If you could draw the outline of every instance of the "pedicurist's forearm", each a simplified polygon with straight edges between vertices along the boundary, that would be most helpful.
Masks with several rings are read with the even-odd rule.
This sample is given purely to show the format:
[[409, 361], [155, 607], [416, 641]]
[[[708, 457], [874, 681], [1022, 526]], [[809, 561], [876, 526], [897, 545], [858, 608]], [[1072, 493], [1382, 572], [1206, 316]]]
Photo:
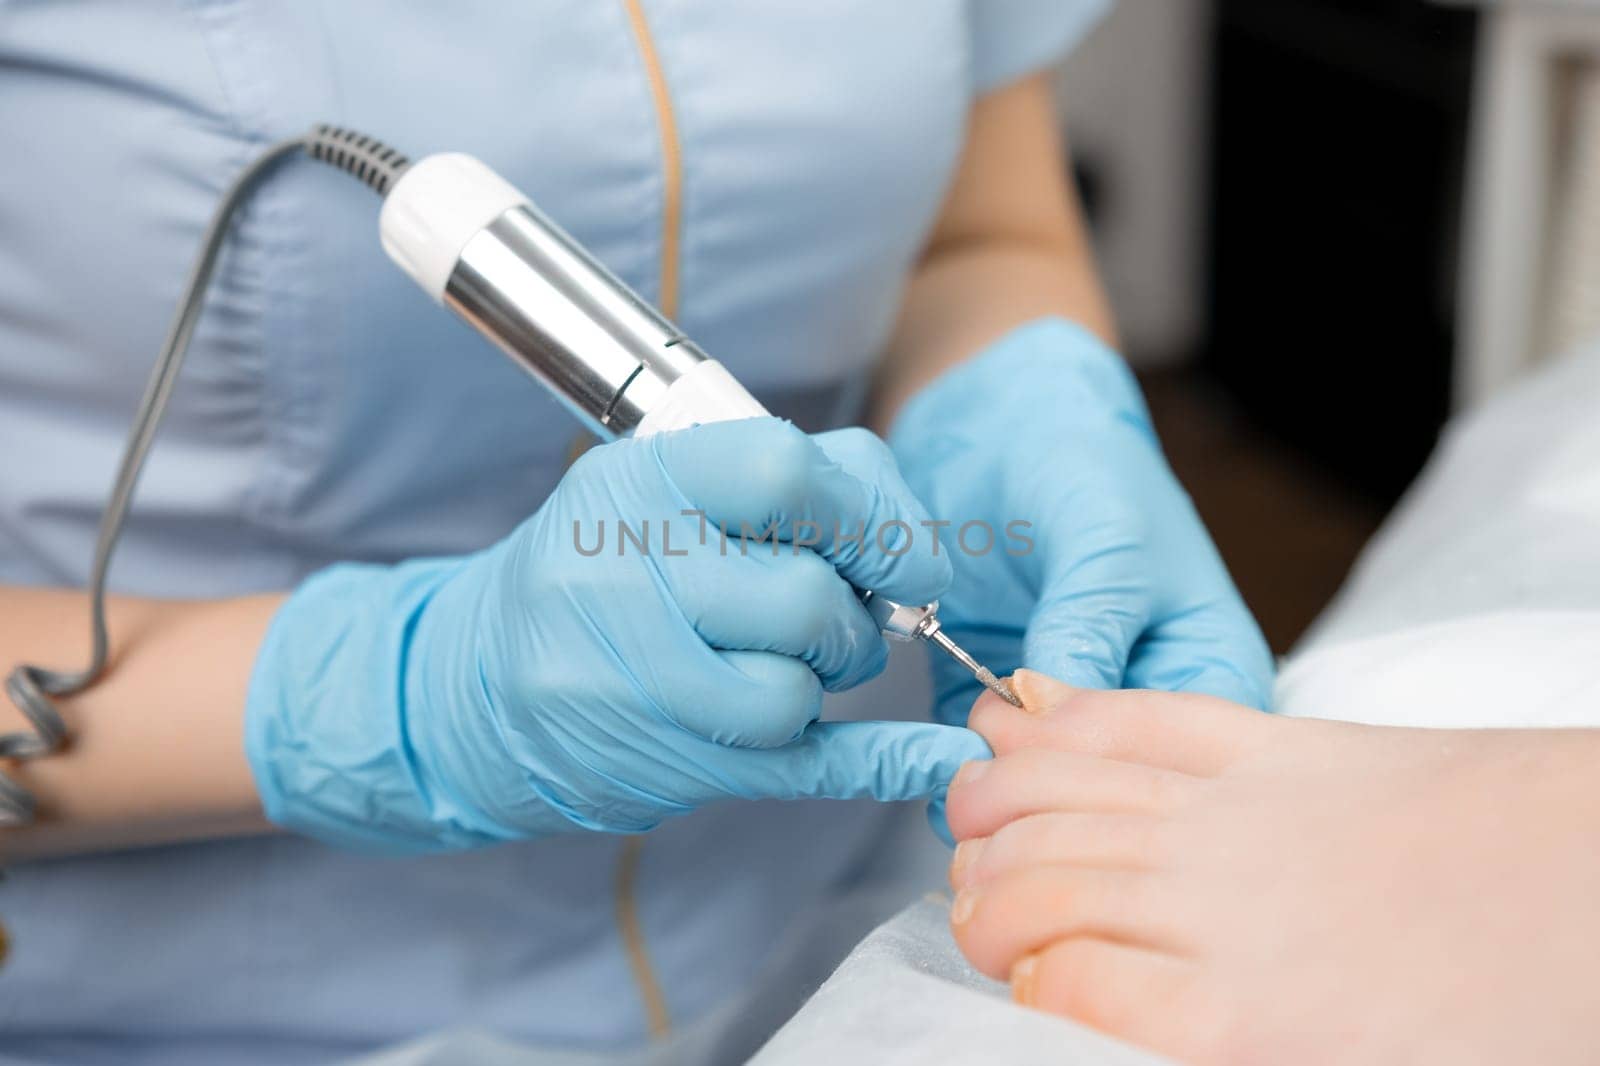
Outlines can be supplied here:
[[[39, 806], [34, 826], [0, 831], [0, 861], [266, 830], [242, 742], [245, 696], [255, 655], [281, 596], [256, 596], [229, 600], [186, 602], [113, 597], [108, 602], [113, 660], [102, 679], [80, 694], [57, 702], [73, 733], [69, 746], [57, 754], [23, 763], [2, 763], [0, 768], [33, 793]], [[88, 600], [80, 591], [0, 587], [0, 669], [22, 662], [63, 669], [78, 669], [89, 658]], [[25, 730], [25, 720], [9, 700], [0, 699], [0, 731]]]
[[1055, 115], [1049, 79], [1040, 75], [992, 93], [974, 105], [967, 143], [943, 210], [906, 293], [899, 322], [880, 373], [870, 421], [883, 432], [906, 400], [943, 371], [971, 357], [1014, 327], [1047, 316], [1061, 316], [1081, 324], [1113, 344], [1116, 327], [1098, 275], [1078, 200], [1065, 174], [1066, 150]]
[[886, 359], [876, 387], [869, 425], [884, 433], [905, 401], [944, 371], [972, 357], [1016, 326], [1048, 316], [1064, 317], [1084, 325], [1103, 338], [1114, 341], [1115, 331], [1107, 305], [1097, 299], [1098, 287], [1091, 263], [1063, 262], [1059, 254], [1013, 242], [1000, 241], [943, 251], [925, 264], [912, 284], [890, 354]]

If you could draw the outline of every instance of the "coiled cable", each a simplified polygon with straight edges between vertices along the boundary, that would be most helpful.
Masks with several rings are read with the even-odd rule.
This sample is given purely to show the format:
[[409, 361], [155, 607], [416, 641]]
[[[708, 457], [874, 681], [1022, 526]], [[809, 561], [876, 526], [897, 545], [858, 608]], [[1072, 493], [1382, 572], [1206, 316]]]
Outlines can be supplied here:
[[[99, 525], [89, 581], [92, 648], [88, 665], [80, 671], [63, 671], [25, 664], [15, 667], [5, 681], [5, 692], [31, 724], [33, 730], [0, 734], [0, 759], [26, 761], [60, 751], [70, 739], [70, 731], [54, 701], [90, 688], [104, 673], [111, 648], [105, 609], [107, 574], [141, 472], [166, 410], [203, 307], [204, 299], [235, 214], [258, 182], [283, 159], [300, 151], [357, 177], [382, 196], [410, 163], [405, 156], [370, 137], [340, 127], [318, 125], [307, 134], [273, 143], [241, 172], [226, 189], [203, 234], [200, 253], [184, 286], [178, 308], [147, 383], [114, 477], [110, 496]], [[0, 827], [22, 825], [34, 820], [36, 799], [12, 777], [0, 770]]]

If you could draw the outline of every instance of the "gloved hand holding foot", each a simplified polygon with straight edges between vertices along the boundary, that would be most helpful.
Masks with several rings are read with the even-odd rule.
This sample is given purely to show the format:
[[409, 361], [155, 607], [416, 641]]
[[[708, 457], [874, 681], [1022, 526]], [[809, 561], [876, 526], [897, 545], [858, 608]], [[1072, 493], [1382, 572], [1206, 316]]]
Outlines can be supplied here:
[[[1013, 331], [980, 355], [941, 376], [906, 403], [889, 438], [908, 483], [937, 519], [951, 523], [943, 538], [956, 560], [954, 583], [940, 603], [942, 624], [958, 643], [1001, 675], [1023, 665], [1086, 687], [1134, 687], [1202, 692], [1263, 708], [1268, 700], [1273, 667], [1270, 654], [1185, 493], [1164, 460], [1136, 382], [1121, 358], [1087, 330], [1061, 319], [1043, 319]], [[980, 690], [967, 672], [935, 656], [938, 720], [960, 724]]]
[[[911, 722], [818, 723], [822, 692], [856, 685], [883, 669], [886, 645], [851, 586], [920, 604], [938, 597], [950, 580], [949, 559], [924, 550], [895, 555], [875, 550], [871, 530], [897, 520], [914, 528], [927, 517], [897, 474], [886, 446], [861, 429], [810, 437], [777, 419], [752, 419], [598, 447], [577, 462], [539, 511], [502, 542], [473, 556], [381, 566], [338, 566], [306, 582], [278, 613], [257, 661], [247, 708], [246, 747], [267, 814], [277, 824], [342, 844], [400, 852], [471, 846], [582, 829], [633, 832], [720, 798], [875, 797], [883, 801], [923, 798], [942, 791], [961, 762], [989, 755], [984, 741], [966, 730]], [[775, 533], [782, 543], [740, 543], [740, 531]]]

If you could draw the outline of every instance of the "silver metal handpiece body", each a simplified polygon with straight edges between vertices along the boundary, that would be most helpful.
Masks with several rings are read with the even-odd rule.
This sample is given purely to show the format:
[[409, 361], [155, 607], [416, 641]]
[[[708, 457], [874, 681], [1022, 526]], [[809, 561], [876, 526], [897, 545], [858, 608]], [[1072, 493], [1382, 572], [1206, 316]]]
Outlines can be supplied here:
[[510, 208], [466, 243], [444, 293], [445, 302], [539, 380], [598, 435], [607, 440], [637, 432], [649, 412], [662, 404], [673, 384], [707, 360], [707, 355], [675, 329], [674, 325], [614, 277], [536, 208], [525, 204]]
[[473, 157], [444, 153], [414, 162], [387, 191], [380, 219], [380, 236], [389, 255], [437, 300], [459, 314], [540, 382], [596, 435], [607, 440], [768, 413], [718, 362], [709, 358], [654, 307], [630, 289], [511, 185]]

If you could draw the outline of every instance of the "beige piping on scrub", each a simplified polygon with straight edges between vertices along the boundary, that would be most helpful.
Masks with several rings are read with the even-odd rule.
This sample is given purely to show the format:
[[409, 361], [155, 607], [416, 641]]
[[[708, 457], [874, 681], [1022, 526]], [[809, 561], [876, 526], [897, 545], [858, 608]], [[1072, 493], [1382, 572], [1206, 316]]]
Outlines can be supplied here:
[[[622, 0], [648, 80], [661, 142], [662, 194], [658, 307], [669, 319], [677, 316], [679, 300], [679, 266], [682, 219], [682, 157], [676, 121], [664, 71], [640, 0]], [[653, 1040], [670, 1036], [672, 1024], [658, 978], [652, 965], [637, 906], [637, 880], [645, 836], [629, 836], [622, 843], [615, 875], [615, 919], [645, 1011]]]
[[675, 115], [662, 65], [640, 0], [623, 0], [648, 80], [660, 136], [663, 178], [658, 306], [668, 319], [676, 317], [679, 309], [679, 267], [682, 220], [682, 191], [683, 177], [681, 148]]

